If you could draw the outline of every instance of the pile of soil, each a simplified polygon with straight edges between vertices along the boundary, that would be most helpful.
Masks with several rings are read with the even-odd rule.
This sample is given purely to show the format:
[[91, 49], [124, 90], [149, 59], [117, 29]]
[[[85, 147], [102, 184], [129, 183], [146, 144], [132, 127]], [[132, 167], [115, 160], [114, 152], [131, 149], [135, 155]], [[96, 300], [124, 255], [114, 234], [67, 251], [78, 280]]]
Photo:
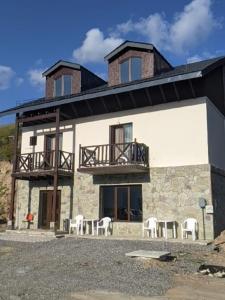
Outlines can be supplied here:
[[214, 243], [215, 247], [219, 247], [219, 249], [225, 251], [225, 230], [223, 231], [222, 231], [220, 235], [214, 240]]
[[7, 220], [9, 209], [10, 200], [11, 186], [11, 176], [12, 166], [10, 162], [6, 161], [0, 161], [0, 224], [5, 223]]

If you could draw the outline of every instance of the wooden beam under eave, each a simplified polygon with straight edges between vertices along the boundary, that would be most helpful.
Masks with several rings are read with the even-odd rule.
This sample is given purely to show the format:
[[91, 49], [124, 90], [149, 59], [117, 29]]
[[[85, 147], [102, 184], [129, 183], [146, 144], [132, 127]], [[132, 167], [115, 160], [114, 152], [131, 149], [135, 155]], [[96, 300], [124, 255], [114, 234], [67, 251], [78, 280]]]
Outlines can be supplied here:
[[77, 109], [75, 105], [75, 103], [71, 103], [69, 107], [71, 107], [71, 109], [75, 117], [76, 118], [80, 117], [79, 116]]
[[191, 80], [188, 80], [189, 85], [192, 93], [193, 98], [196, 98], [196, 95], [194, 87]]
[[107, 108], [106, 102], [104, 97], [100, 97], [101, 101], [106, 113], [110, 112], [109, 111], [108, 106]]
[[118, 94], [115, 94], [114, 96], [118, 105], [121, 110], [122, 108], [122, 107], [120, 99]]
[[136, 108], [137, 106], [137, 104], [134, 96], [132, 91], [130, 91], [129, 94], [131, 100], [134, 107]]
[[88, 108], [90, 114], [93, 115], [94, 113], [92, 108], [89, 102], [90, 101], [85, 101], [86, 104]]
[[159, 85], [160, 92], [164, 103], [168, 102], [166, 101], [166, 97], [164, 92], [163, 87], [162, 85]]
[[153, 104], [149, 89], [145, 88], [145, 90], [144, 88], [145, 94], [147, 98], [150, 105], [152, 105]]
[[37, 121], [46, 119], [55, 118], [56, 118], [56, 113], [47, 113], [45, 114], [32, 116], [30, 117], [24, 117], [18, 118], [18, 120], [20, 123], [24, 123]]
[[175, 82], [173, 82], [173, 85], [176, 97], [177, 101], [180, 101], [181, 99], [180, 95]]

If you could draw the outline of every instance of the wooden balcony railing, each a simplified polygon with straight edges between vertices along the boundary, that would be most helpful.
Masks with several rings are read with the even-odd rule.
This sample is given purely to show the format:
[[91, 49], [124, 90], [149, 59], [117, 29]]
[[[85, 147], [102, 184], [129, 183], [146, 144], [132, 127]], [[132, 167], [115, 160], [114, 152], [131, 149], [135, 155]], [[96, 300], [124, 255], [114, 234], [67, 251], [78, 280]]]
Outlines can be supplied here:
[[148, 148], [145, 144], [141, 143], [133, 142], [129, 142], [131, 143], [109, 144], [102, 145], [88, 146], [84, 147], [80, 146], [79, 161], [79, 169], [87, 167], [89, 168], [92, 167], [117, 166], [128, 165], [141, 165], [148, 168], [149, 162], [149, 155]]
[[[16, 162], [16, 173], [26, 172], [45, 171], [51, 171], [55, 169], [55, 159], [56, 151], [52, 150], [54, 151], [44, 152], [38, 152], [22, 154], [17, 155]], [[63, 151], [58, 151], [58, 169], [66, 171], [70, 171], [73, 172], [74, 164], [74, 154], [72, 153], [67, 152]]]

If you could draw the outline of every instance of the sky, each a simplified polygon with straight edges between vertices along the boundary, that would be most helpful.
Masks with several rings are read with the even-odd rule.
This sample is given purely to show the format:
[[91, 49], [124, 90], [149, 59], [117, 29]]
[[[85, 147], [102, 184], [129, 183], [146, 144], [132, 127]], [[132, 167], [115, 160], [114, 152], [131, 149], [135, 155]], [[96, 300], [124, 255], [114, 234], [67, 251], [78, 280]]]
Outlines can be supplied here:
[[[36, 99], [44, 96], [44, 79], [41, 73], [60, 59], [79, 63], [97, 74], [107, 81], [107, 67], [104, 56], [124, 41], [129, 40], [153, 43], [162, 54], [169, 60], [172, 65], [177, 65], [225, 55], [225, 0], [139, 0], [116, 0], [112, 1], [104, 0], [32, 0], [0, 0], [0, 111], [13, 107], [26, 101]], [[13, 122], [14, 115], [10, 117], [0, 118], [0, 125]]]

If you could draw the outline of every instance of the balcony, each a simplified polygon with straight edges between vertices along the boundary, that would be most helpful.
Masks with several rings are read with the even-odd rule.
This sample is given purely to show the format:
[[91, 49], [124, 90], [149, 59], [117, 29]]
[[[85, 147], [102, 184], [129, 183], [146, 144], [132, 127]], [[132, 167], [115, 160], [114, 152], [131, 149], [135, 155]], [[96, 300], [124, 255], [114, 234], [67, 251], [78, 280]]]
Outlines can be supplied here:
[[58, 151], [58, 165], [56, 169], [55, 164], [55, 159], [56, 151], [52, 150], [47, 152], [38, 152], [22, 154], [17, 155], [16, 160], [16, 166], [15, 171], [12, 175], [20, 179], [27, 178], [51, 176], [56, 170], [60, 176], [72, 176], [74, 168], [74, 155], [75, 154], [63, 151]]
[[108, 144], [102, 145], [88, 146], [84, 147], [80, 146], [79, 161], [79, 166], [78, 171], [83, 173], [94, 174], [92, 175], [115, 174], [140, 173], [148, 172], [149, 167], [149, 153], [148, 148], [144, 143], [130, 142], [132, 143]]

